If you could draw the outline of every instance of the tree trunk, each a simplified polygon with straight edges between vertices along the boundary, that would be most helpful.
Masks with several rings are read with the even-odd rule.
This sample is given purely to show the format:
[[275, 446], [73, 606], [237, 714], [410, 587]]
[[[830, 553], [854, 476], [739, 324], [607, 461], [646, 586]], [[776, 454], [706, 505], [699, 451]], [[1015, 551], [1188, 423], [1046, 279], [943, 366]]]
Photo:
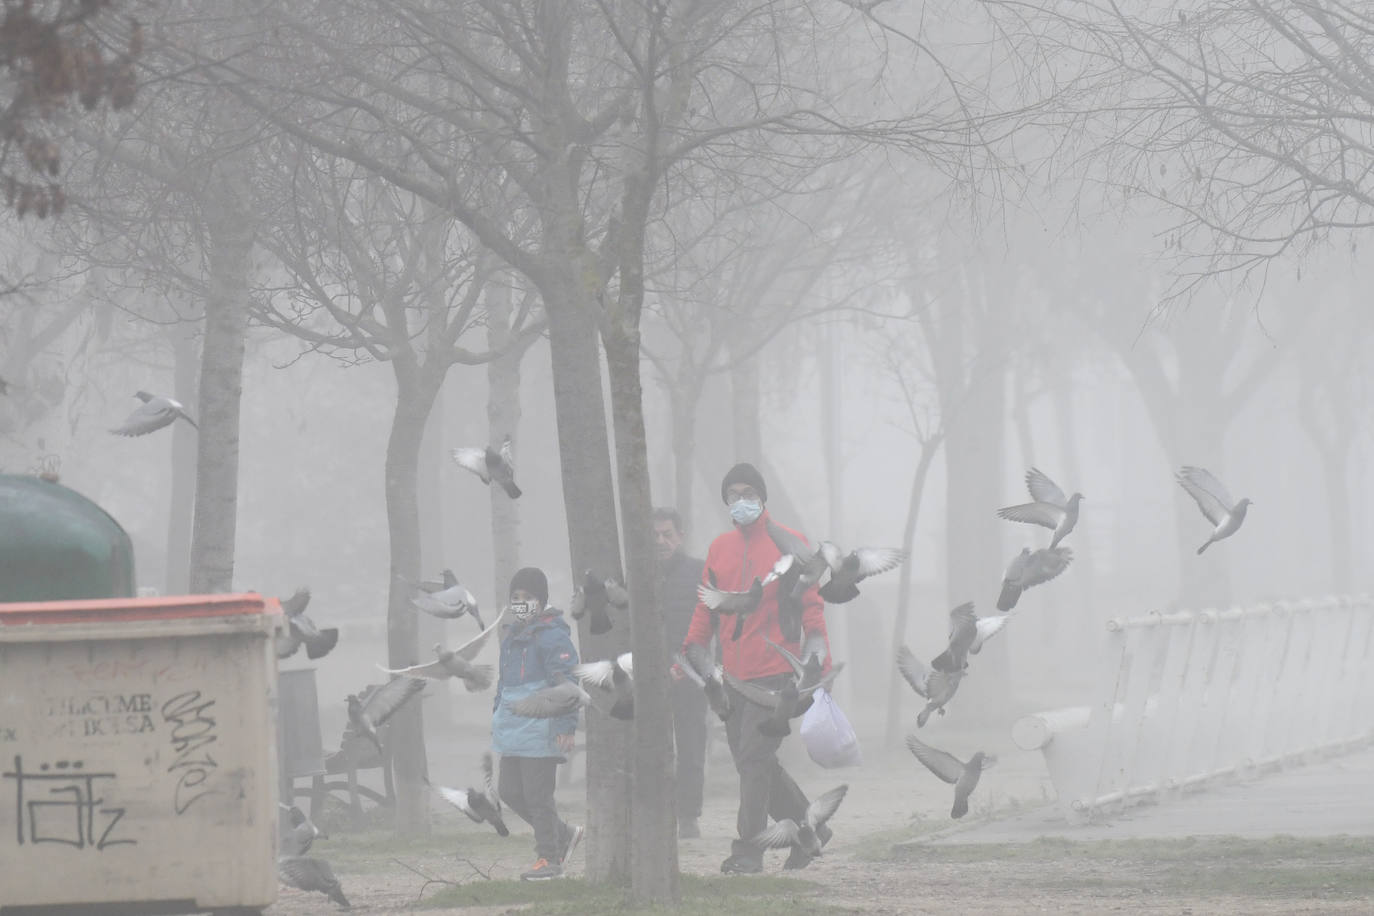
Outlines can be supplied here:
[[668, 653], [662, 615], [654, 590], [656, 558], [651, 537], [651, 506], [637, 336], [624, 332], [607, 345], [620, 498], [622, 530], [626, 532], [627, 583], [633, 617], [631, 636], [634, 664], [633, 774], [631, 792], [632, 847], [631, 852], [632, 893], [641, 902], [676, 902], [679, 898], [678, 865], [674, 808], [674, 753]]
[[[425, 428], [417, 458], [417, 519], [420, 549], [418, 556], [422, 577], [437, 576], [439, 570], [448, 565], [448, 552], [444, 537], [442, 489], [441, 475], [444, 468], [445, 418], [442, 381], [439, 381], [425, 420]], [[451, 681], [445, 681], [423, 694], [424, 715], [427, 721], [445, 726], [453, 721], [454, 695], [450, 687]], [[456, 629], [453, 623], [425, 614], [416, 614], [418, 647], [428, 647], [440, 642], [448, 646], [451, 631]], [[455, 642], [461, 642], [470, 637], [470, 633], [456, 637]]]
[[[892, 652], [906, 642], [914, 559], [914, 543], [926, 481], [930, 467], [940, 447], [943, 436], [937, 436], [922, 443], [911, 490], [903, 535], [902, 548], [906, 557], [900, 569], [897, 603], [892, 639], [889, 648]], [[890, 673], [885, 730], [885, 745], [889, 750], [896, 747], [901, 730], [900, 721], [903, 694], [906, 689], [901, 675], [894, 663], [890, 668]]]
[[[172, 447], [171, 478], [164, 586], [164, 595], [186, 594], [189, 589], [189, 571], [194, 514], [197, 459], [197, 431], [184, 422], [172, 425]], [[187, 320], [171, 325], [168, 329], [174, 356], [174, 397], [187, 405], [198, 402], [197, 371], [198, 355], [196, 345], [197, 325]]]
[[[414, 583], [421, 579], [421, 547], [418, 484], [420, 450], [438, 386], [420, 378], [421, 371], [411, 362], [396, 359], [392, 365], [397, 377], [397, 398], [385, 461], [385, 492], [389, 534], [390, 574], [388, 605], [388, 667], [401, 668], [420, 662], [418, 647], [419, 617], [409, 605]], [[422, 703], [409, 702], [389, 720], [396, 793], [395, 828], [402, 835], [428, 835], [430, 827], [425, 789], [427, 766], [423, 732]]]
[[[588, 567], [608, 576], [620, 574], [618, 531], [596, 326], [590, 318], [591, 311], [576, 300], [577, 280], [567, 277], [559, 290], [545, 290], [561, 470], [571, 559], [575, 579]], [[626, 724], [589, 710], [586, 735], [587, 825], [586, 877], [593, 883], [627, 884], [630, 873], [630, 794], [625, 763], [630, 759], [630, 729]], [[606, 658], [630, 646], [623, 622], [608, 634], [592, 636], [584, 620], [578, 623], [581, 654], [588, 659]]]
[[227, 592], [233, 587], [237, 502], [239, 435], [243, 364], [249, 307], [248, 277], [254, 232], [252, 223], [234, 209], [235, 191], [243, 187], [243, 162], [240, 154], [224, 164], [230, 175], [221, 191], [222, 206], [213, 209], [207, 228], [209, 240], [209, 289], [205, 309], [205, 332], [202, 351], [197, 420], [199, 426], [194, 526], [190, 562], [189, 590], [193, 593]]
[[[844, 432], [840, 407], [842, 399], [842, 373], [840, 369], [839, 328], [831, 328], [824, 333], [820, 356], [821, 434], [825, 461], [828, 514], [828, 540], [847, 545], [844, 511], [844, 485], [843, 450]], [[832, 656], [838, 658], [854, 658], [852, 648], [855, 644], [855, 613], [842, 614], [843, 628], [829, 628]], [[855, 696], [855, 666], [848, 666], [841, 675], [850, 697]]]
[[[517, 468], [519, 464], [518, 444], [521, 415], [520, 389], [521, 379], [520, 363], [524, 350], [510, 352], [487, 363], [488, 397], [486, 407], [489, 441], [495, 446], [507, 435], [512, 436]], [[509, 581], [519, 566], [521, 549], [519, 503], [511, 499], [498, 487], [490, 487], [490, 498], [493, 571], [493, 593], [497, 602], [503, 602], [508, 593]], [[512, 310], [509, 287], [498, 283], [490, 291], [488, 306], [487, 330], [489, 352], [497, 352], [509, 345]]]

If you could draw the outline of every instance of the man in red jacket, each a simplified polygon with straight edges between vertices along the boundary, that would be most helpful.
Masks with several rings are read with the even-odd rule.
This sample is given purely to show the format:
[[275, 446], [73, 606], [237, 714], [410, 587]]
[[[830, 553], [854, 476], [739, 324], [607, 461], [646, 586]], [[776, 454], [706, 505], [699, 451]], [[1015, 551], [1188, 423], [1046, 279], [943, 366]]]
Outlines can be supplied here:
[[[808, 800], [775, 756], [783, 738], [764, 735], [758, 727], [769, 719], [769, 711], [748, 701], [728, 686], [733, 709], [726, 723], [727, 740], [740, 778], [740, 799], [737, 820], [738, 839], [733, 842], [732, 853], [722, 864], [721, 871], [728, 874], [761, 872], [763, 850], [750, 841], [766, 828], [769, 816], [803, 823]], [[731, 468], [722, 481], [721, 493], [732, 517], [733, 529], [715, 538], [708, 549], [702, 582], [712, 573], [719, 589], [746, 591], [756, 577], [764, 579], [782, 553], [768, 534], [767, 488], [760, 472], [752, 464], [740, 463]], [[720, 638], [723, 669], [734, 677], [774, 691], [795, 677], [786, 659], [766, 642], [766, 638], [800, 655], [800, 641], [785, 639], [779, 621], [777, 581], [766, 586], [758, 609], [746, 617], [739, 640], [732, 639], [734, 620], [729, 616], [722, 622]], [[803, 595], [802, 633], [826, 633], [822, 602], [814, 586]], [[698, 602], [683, 644], [707, 645], [714, 629], [711, 610]], [[811, 861], [808, 854], [795, 846], [784, 868], [803, 868]], [[828, 826], [818, 831], [823, 843], [831, 837]]]

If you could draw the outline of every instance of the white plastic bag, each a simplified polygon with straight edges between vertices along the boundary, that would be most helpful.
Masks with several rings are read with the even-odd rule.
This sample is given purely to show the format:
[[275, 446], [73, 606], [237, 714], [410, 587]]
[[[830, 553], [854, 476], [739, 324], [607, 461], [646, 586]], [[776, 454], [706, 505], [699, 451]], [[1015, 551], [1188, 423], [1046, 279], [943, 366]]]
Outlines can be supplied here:
[[801, 736], [809, 755], [815, 763], [825, 768], [835, 768], [861, 765], [862, 758], [857, 736], [844, 713], [825, 689], [821, 688], [815, 691], [813, 704], [803, 716], [800, 728]]

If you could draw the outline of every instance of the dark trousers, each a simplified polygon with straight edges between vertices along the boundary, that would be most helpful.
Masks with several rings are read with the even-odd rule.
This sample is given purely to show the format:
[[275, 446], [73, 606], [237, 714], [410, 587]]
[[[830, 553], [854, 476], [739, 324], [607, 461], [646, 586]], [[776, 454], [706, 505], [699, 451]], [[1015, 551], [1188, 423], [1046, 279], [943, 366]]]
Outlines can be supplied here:
[[558, 758], [534, 758], [501, 756], [498, 780], [498, 792], [503, 804], [529, 824], [534, 829], [536, 857], [553, 863], [561, 863], [563, 850], [570, 835], [570, 828], [557, 816], [554, 795]]
[[692, 681], [685, 679], [672, 683], [673, 718], [676, 755], [676, 789], [675, 810], [678, 818], [698, 818], [702, 810], [708, 703], [704, 691]]
[[[733, 842], [733, 854], [761, 857], [763, 851], [750, 841], [767, 827], [769, 817], [778, 820], [789, 818], [801, 823], [809, 803], [805, 795], [780, 765], [776, 753], [781, 744], [782, 737], [771, 737], [760, 732], [759, 725], [768, 719], [770, 711], [747, 700], [730, 688], [732, 711], [726, 722], [727, 739], [740, 779], [740, 801], [737, 819], [738, 839]], [[791, 675], [778, 675], [750, 681], [760, 686], [775, 690], [791, 679]]]

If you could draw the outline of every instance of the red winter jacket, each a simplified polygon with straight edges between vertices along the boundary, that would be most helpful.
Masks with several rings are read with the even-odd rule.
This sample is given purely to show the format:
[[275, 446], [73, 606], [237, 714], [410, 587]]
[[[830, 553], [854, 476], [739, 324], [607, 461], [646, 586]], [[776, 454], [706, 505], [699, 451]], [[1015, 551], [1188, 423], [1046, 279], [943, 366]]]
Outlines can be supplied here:
[[[787, 661], [764, 640], [765, 636], [797, 655], [801, 651], [798, 642], [783, 640], [778, 617], [777, 581], [765, 587], [759, 608], [747, 617], [739, 640], [732, 640], [735, 623], [734, 615], [722, 615], [719, 641], [722, 648], [722, 663], [725, 671], [742, 680], [755, 679], [793, 671]], [[731, 591], [745, 591], [756, 577], [763, 579], [782, 554], [767, 533], [767, 510], [749, 526], [738, 526], [714, 539], [708, 549], [701, 581], [709, 585], [708, 572], [714, 572], [718, 588]], [[803, 594], [802, 634], [818, 631], [826, 635], [823, 601], [814, 587]], [[704, 604], [697, 603], [684, 643], [707, 646], [712, 634], [712, 614]]]

